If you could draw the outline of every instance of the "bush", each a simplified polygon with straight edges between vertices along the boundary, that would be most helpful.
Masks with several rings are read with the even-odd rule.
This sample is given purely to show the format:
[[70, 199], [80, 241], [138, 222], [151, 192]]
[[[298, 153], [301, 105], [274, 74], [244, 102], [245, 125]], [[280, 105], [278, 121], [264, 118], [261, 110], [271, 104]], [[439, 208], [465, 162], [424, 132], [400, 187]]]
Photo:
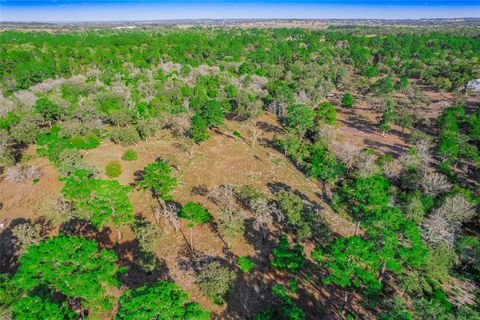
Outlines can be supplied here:
[[122, 172], [121, 164], [117, 161], [112, 161], [108, 163], [105, 169], [105, 172], [107, 176], [111, 178], [115, 178], [119, 176]]
[[196, 282], [202, 292], [214, 302], [214, 303], [219, 305], [224, 303], [228, 294], [233, 288], [233, 283], [236, 277], [234, 272], [228, 269], [230, 268], [224, 266], [217, 261], [215, 261], [210, 263], [203, 267], [196, 277]]
[[132, 150], [133, 149], [129, 149], [125, 151], [122, 157], [123, 160], [128, 161], [133, 161], [137, 160], [138, 157], [136, 151]]
[[371, 91], [378, 95], [383, 94], [387, 94], [391, 93], [394, 89], [394, 85], [392, 80], [389, 77], [380, 79], [374, 83], [371, 87]]

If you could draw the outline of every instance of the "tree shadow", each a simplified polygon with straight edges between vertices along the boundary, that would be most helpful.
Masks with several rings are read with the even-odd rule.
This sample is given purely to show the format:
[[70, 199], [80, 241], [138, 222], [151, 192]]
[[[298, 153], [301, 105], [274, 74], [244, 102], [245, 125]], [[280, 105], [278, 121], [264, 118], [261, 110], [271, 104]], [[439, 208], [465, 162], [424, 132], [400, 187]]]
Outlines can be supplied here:
[[[227, 303], [227, 309], [218, 315], [218, 319], [249, 319], [261, 310], [273, 300], [272, 289], [275, 283], [274, 281], [270, 279], [266, 280], [263, 273], [260, 271], [256, 271], [244, 272], [237, 269], [236, 278], [234, 289], [230, 294]], [[257, 264], [253, 258], [249, 259], [256, 264], [256, 269]]]
[[283, 131], [285, 130], [280, 127], [267, 123], [263, 121], [259, 121], [258, 123], [257, 121], [257, 127], [266, 132], [277, 133], [279, 133], [277, 134], [285, 132]]
[[[117, 243], [112, 248], [118, 257], [119, 261], [118, 262], [121, 267], [125, 267], [126, 271], [121, 275], [120, 279], [129, 289], [135, 289], [150, 284], [154, 283], [160, 279], [172, 281], [172, 280], [169, 274], [169, 269], [165, 261], [157, 256], [155, 253], [145, 252], [140, 248], [139, 243], [135, 238], [134, 240]], [[144, 267], [146, 265], [149, 267]]]
[[378, 133], [378, 131], [374, 123], [371, 122], [354, 115], [350, 115], [347, 119], [343, 120], [341, 119], [337, 120], [347, 126], [363, 132], [366, 133]]
[[0, 273], [9, 273], [13, 274], [18, 266], [18, 262], [15, 253], [15, 245], [13, 237], [12, 229], [17, 226], [22, 224], [29, 223], [29, 221], [23, 218], [18, 218], [11, 221], [5, 226], [3, 230], [0, 234]]
[[177, 262], [179, 266], [182, 271], [192, 271], [197, 274], [201, 271], [204, 266], [209, 264], [215, 261], [218, 262], [224, 266], [228, 266], [230, 265], [226, 259], [216, 256], [210, 255], [196, 249], [192, 250], [186, 243], [178, 252]]
[[398, 144], [389, 144], [378, 141], [371, 140], [369, 139], [365, 139], [365, 144], [370, 148], [377, 150], [382, 150], [386, 153], [390, 153], [396, 158], [400, 156], [401, 154], [405, 153], [407, 149], [405, 146]]
[[93, 226], [89, 220], [77, 218], [72, 219], [72, 220], [62, 223], [60, 227], [59, 232], [67, 235], [83, 237], [90, 240], [95, 240], [98, 244], [100, 248], [105, 249], [110, 249], [113, 247], [113, 243], [110, 238], [110, 235], [112, 231], [109, 227], [104, 228], [100, 230]]
[[273, 248], [273, 243], [270, 239], [272, 232], [269, 230], [258, 230], [254, 228], [254, 218], [245, 219], [244, 237], [249, 244], [252, 245], [257, 254], [261, 255], [271, 251]]

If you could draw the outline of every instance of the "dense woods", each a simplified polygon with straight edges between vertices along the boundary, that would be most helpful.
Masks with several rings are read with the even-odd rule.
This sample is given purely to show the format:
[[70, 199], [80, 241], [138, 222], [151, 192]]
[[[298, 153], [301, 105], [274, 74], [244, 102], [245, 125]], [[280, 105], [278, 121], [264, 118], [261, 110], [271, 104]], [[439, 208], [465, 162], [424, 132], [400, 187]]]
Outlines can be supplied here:
[[[476, 29], [441, 30], [436, 28], [334, 27], [318, 31], [303, 29], [240, 29], [194, 28], [183, 30], [174, 27], [129, 31], [108, 29], [50, 33], [5, 31], [0, 33], [0, 184], [34, 186], [45, 177], [33, 159], [44, 158], [55, 171], [61, 184], [42, 217], [23, 216], [23, 223], [2, 225], [0, 251], [0, 319], [324, 319], [480, 319], [480, 249], [479, 226], [480, 196], [480, 122], [479, 95], [466, 90], [467, 81], [480, 78], [480, 41]], [[174, 192], [187, 183], [185, 161], [200, 161], [219, 136], [247, 145], [249, 152], [276, 152], [279, 157], [247, 160], [268, 162], [268, 168], [291, 166], [311, 184], [318, 201], [288, 185], [268, 181], [267, 185], [230, 183], [212, 186], [207, 181], [191, 186], [191, 193], [180, 199]], [[137, 145], [162, 140], [172, 144], [182, 156], [150, 148], [157, 158], [137, 169], [128, 183], [122, 177], [143, 157]], [[357, 145], [336, 135], [342, 126], [361, 126], [383, 143]], [[124, 151], [110, 158], [106, 167], [98, 167], [88, 161], [89, 154], [110, 143]], [[177, 284], [179, 277], [164, 274], [167, 254], [193, 278], [191, 287]], [[200, 250], [206, 232], [216, 234], [223, 245], [221, 257]], [[209, 169], [227, 181], [231, 172], [248, 165], [240, 159], [234, 168], [220, 169], [213, 160]], [[170, 245], [161, 239], [171, 233], [186, 244], [179, 252], [162, 251]], [[433, 115], [425, 112], [430, 100], [427, 91], [446, 98]], [[329, 225], [322, 214], [326, 210], [338, 218], [345, 233]], [[234, 243], [251, 241], [256, 254], [234, 251]], [[8, 213], [7, 200], [0, 193], [0, 217], [22, 218]], [[138, 194], [151, 200], [151, 212], [139, 212]], [[120, 246], [128, 241], [136, 246], [128, 259]], [[359, 114], [365, 110], [375, 118], [370, 127]], [[256, 288], [248, 295], [239, 293], [239, 288], [251, 285]], [[406, 142], [401, 147], [389, 143], [391, 135]], [[192, 300], [191, 295], [206, 297], [201, 301]], [[147, 280], [133, 284], [131, 278]], [[267, 116], [275, 125], [264, 123]], [[272, 138], [266, 138], [270, 126]]]

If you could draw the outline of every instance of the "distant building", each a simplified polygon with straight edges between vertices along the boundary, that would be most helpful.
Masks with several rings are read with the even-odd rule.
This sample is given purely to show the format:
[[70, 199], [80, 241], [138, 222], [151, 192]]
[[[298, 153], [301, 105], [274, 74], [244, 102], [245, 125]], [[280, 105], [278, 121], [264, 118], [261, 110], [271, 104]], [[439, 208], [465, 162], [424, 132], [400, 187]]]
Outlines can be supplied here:
[[467, 91], [470, 91], [476, 93], [480, 93], [480, 79], [474, 79], [470, 81], [469, 81], [466, 86]]

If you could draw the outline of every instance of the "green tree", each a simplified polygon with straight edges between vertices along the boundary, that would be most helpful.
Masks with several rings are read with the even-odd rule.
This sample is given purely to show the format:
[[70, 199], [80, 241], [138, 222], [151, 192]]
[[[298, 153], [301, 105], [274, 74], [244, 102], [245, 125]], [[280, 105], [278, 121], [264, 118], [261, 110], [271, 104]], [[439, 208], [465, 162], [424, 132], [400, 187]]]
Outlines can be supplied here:
[[322, 102], [318, 107], [316, 111], [316, 121], [327, 124], [331, 125], [335, 125], [336, 121], [336, 110], [334, 106], [329, 102]]
[[[312, 257], [316, 262], [325, 267], [328, 271], [328, 276], [323, 279], [324, 284], [333, 283], [347, 289], [357, 288], [361, 288], [370, 292], [377, 292], [381, 289], [382, 285], [378, 279], [376, 272], [380, 269], [380, 263], [376, 254], [374, 242], [364, 240], [358, 236], [344, 237], [338, 238], [325, 249], [318, 247], [312, 252]], [[349, 302], [350, 291], [346, 291], [344, 301], [343, 313], [345, 313]]]
[[206, 209], [199, 204], [195, 202], [188, 202], [180, 209], [179, 213], [179, 217], [189, 221], [188, 227], [190, 231], [190, 246], [193, 251], [193, 240], [192, 229], [198, 224], [202, 224], [207, 223], [213, 220], [213, 218], [207, 209]]
[[368, 177], [359, 177], [355, 179], [344, 182], [343, 186], [338, 189], [337, 197], [347, 209], [349, 213], [353, 215], [357, 221], [356, 225], [355, 234], [357, 234], [360, 226], [364, 219], [368, 220], [372, 217], [377, 217], [381, 215], [390, 203], [390, 183], [386, 178], [380, 175], [375, 175]]
[[52, 301], [49, 297], [31, 296], [28, 295], [19, 299], [18, 301], [14, 306], [12, 312], [14, 319], [21, 320], [47, 320], [70, 319], [78, 319], [79, 315], [68, 309], [68, 305], [65, 301], [61, 304]]
[[207, 140], [209, 136], [208, 133], [208, 122], [200, 115], [197, 114], [192, 117], [191, 122], [190, 134], [194, 141], [198, 143], [198, 142]]
[[177, 319], [206, 320], [210, 319], [210, 313], [200, 307], [197, 303], [189, 302], [189, 295], [174, 283], [166, 281], [160, 281], [151, 286], [146, 286], [133, 290], [126, 290], [120, 298], [118, 312], [116, 316], [116, 320], [125, 320], [134, 319], [139, 320], [162, 319]]
[[289, 128], [295, 132], [300, 136], [303, 136], [306, 132], [309, 129], [313, 126], [313, 122], [315, 114], [313, 110], [307, 106], [302, 104], [296, 104], [288, 107], [287, 115], [285, 118], [285, 123]]
[[382, 136], [384, 137], [386, 132], [389, 132], [393, 123], [394, 122], [396, 117], [396, 113], [394, 109], [394, 105], [392, 101], [388, 101], [384, 109], [381, 117], [379, 123], [379, 127], [382, 131]]
[[458, 157], [460, 149], [459, 146], [460, 142], [460, 138], [459, 134], [454, 131], [448, 130], [442, 130], [439, 136], [437, 153], [442, 157], [444, 161], [449, 160], [447, 161], [454, 162]]
[[62, 109], [56, 104], [46, 98], [41, 98], [39, 99], [38, 99], [33, 107], [37, 113], [41, 115], [45, 121], [49, 123], [51, 125], [52, 121], [57, 120], [59, 119], [62, 114]]
[[[59, 293], [67, 298], [78, 299], [81, 303], [84, 309], [93, 312], [108, 310], [111, 306], [106, 289], [115, 287], [119, 285], [116, 275], [119, 268], [116, 263], [117, 257], [113, 251], [99, 250], [98, 245], [95, 241], [77, 237], [61, 235], [47, 240], [38, 245], [30, 247], [19, 260], [19, 266], [18, 270], [12, 279], [13, 285], [26, 294], [35, 295], [38, 289], [42, 288], [53, 294]], [[23, 304], [30, 305], [33, 301], [23, 300], [20, 304], [21, 308]], [[60, 311], [60, 307], [48, 306], [49, 309]], [[52, 304], [48, 301], [43, 300], [45, 304]], [[43, 309], [48, 308], [44, 305]]]
[[176, 186], [177, 182], [176, 178], [170, 176], [172, 169], [165, 161], [159, 160], [159, 161], [149, 164], [144, 168], [139, 181], [137, 181], [137, 186], [141, 188], [150, 190], [155, 198], [157, 199], [162, 207], [164, 207], [164, 200], [171, 200], [171, 194]]
[[311, 153], [311, 164], [309, 172], [310, 175], [323, 181], [336, 178], [342, 175], [345, 169], [342, 163], [338, 162], [334, 154], [329, 151], [325, 146], [320, 146], [312, 148]]
[[201, 111], [201, 115], [203, 119], [207, 122], [208, 127], [215, 126], [217, 127], [222, 125], [224, 121], [225, 117], [221, 104], [217, 101], [213, 100], [209, 100]]
[[281, 235], [279, 240], [274, 249], [273, 254], [273, 259], [271, 263], [272, 265], [280, 270], [285, 271], [292, 273], [296, 273], [305, 262], [305, 258], [302, 245], [298, 245], [290, 246], [287, 235]]
[[312, 232], [310, 224], [310, 217], [309, 212], [306, 212], [304, 204], [302, 199], [297, 195], [291, 191], [282, 190], [276, 194], [279, 207], [286, 216], [289, 224], [295, 228], [296, 234], [297, 239], [301, 241], [306, 238], [308, 238], [311, 236]]
[[467, 270], [473, 274], [480, 275], [480, 239], [473, 236], [466, 236], [458, 240], [456, 244], [460, 262], [460, 269], [463, 271]]
[[62, 193], [72, 202], [76, 209], [80, 211], [87, 216], [95, 227], [102, 227], [111, 222], [117, 227], [121, 225], [130, 223], [134, 220], [133, 207], [128, 197], [128, 193], [132, 191], [132, 187], [121, 185], [117, 180], [102, 180], [91, 177], [91, 172], [87, 170], [78, 170], [71, 175], [62, 179], [65, 183], [62, 189]]

